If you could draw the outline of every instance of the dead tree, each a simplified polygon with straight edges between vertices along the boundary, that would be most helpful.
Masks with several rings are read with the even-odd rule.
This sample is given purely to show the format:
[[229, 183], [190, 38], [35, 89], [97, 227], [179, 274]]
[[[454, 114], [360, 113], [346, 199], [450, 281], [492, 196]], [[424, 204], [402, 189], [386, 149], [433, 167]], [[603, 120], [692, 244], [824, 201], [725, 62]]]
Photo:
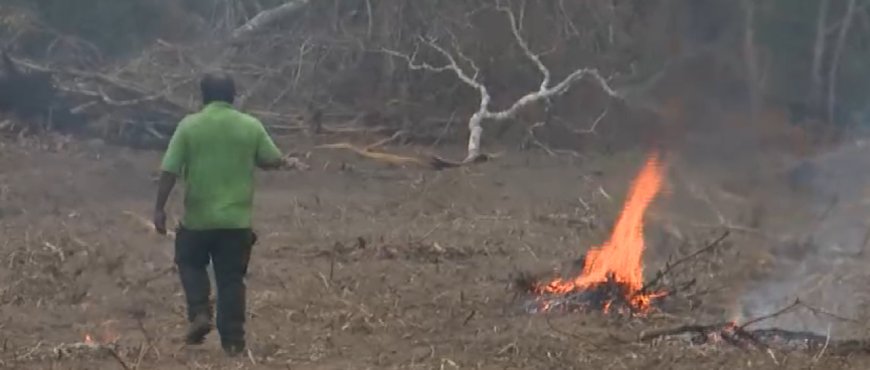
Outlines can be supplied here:
[[[454, 46], [456, 56], [437, 43], [435, 39], [427, 39], [420, 36], [420, 41], [436, 51], [446, 59], [446, 65], [435, 66], [425, 62], [417, 62], [415, 54], [407, 54], [383, 48], [383, 52], [405, 60], [410, 69], [434, 72], [452, 72], [465, 84], [477, 91], [480, 97], [478, 109], [473, 113], [468, 122], [469, 132], [467, 155], [463, 163], [475, 162], [487, 158], [481, 152], [482, 124], [484, 120], [503, 121], [514, 118], [524, 108], [532, 104], [550, 99], [565, 93], [578, 81], [586, 77], [591, 77], [608, 96], [621, 98], [621, 94], [611, 87], [596, 68], [578, 68], [557, 83], [553, 84], [550, 69], [542, 62], [540, 54], [533, 52], [522, 35], [521, 26], [512, 10], [508, 6], [498, 5], [497, 9], [507, 15], [513, 36], [527, 58], [532, 61], [542, 76], [542, 80], [537, 90], [529, 92], [517, 100], [505, 110], [493, 110], [491, 106], [491, 95], [488, 89], [479, 79], [480, 71], [474, 61], [463, 53], [457, 45]], [[472, 72], [468, 73], [457, 61], [457, 57], [469, 64]]]

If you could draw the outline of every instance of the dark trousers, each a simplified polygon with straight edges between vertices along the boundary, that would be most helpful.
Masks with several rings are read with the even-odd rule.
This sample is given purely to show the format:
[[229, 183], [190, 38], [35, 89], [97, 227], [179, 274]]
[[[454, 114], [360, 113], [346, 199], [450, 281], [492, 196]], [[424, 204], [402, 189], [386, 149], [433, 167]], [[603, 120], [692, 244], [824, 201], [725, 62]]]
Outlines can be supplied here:
[[207, 270], [208, 263], [212, 262], [217, 289], [217, 328], [223, 344], [244, 343], [244, 332], [246, 297], [245, 277], [252, 248], [257, 236], [249, 229], [197, 230], [187, 230], [182, 227], [177, 230], [175, 246], [175, 259], [186, 298], [188, 313], [188, 318], [191, 322], [198, 316], [204, 315], [210, 319], [212, 312], [209, 300], [211, 286]]

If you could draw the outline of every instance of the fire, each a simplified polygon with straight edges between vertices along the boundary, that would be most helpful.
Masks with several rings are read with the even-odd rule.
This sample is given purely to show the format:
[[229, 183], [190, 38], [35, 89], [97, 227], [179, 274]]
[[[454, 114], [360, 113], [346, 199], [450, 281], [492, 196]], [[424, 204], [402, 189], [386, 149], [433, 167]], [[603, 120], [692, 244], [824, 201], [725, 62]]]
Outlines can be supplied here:
[[94, 335], [89, 332], [84, 334], [84, 338], [83, 343], [87, 345], [93, 346], [97, 346], [103, 344], [109, 344], [114, 343], [118, 341], [120, 337], [113, 329], [113, 325], [118, 321], [115, 320], [107, 320], [100, 325], [102, 328], [102, 334], [100, 339], [94, 339]]
[[[644, 216], [647, 209], [662, 187], [664, 169], [656, 152], [647, 157], [646, 163], [633, 182], [629, 195], [618, 218], [609, 240], [601, 246], [592, 248], [587, 253], [583, 269], [579, 275], [570, 279], [558, 278], [536, 287], [536, 292], [540, 294], [564, 295], [581, 291], [586, 291], [612, 283], [619, 287], [620, 293], [626, 300], [633, 310], [644, 311], [650, 307], [652, 300], [668, 294], [663, 292], [643, 292], [643, 267], [642, 258], [645, 246], [644, 239]], [[605, 312], [610, 311], [613, 301], [608, 299], [602, 307]]]

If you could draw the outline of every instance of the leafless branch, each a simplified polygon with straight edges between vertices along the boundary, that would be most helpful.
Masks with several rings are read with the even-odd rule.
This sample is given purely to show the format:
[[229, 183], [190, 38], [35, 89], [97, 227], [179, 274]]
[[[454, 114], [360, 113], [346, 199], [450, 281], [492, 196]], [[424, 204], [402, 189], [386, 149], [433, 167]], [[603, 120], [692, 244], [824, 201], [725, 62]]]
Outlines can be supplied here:
[[683, 257], [672, 263], [668, 263], [664, 269], [658, 272], [655, 277], [643, 286], [640, 291], [642, 292], [646, 292], [656, 284], [671, 271], [676, 267], [685, 262], [688, 261], [697, 256], [714, 250], [730, 235], [730, 230], [725, 230], [722, 235], [715, 239], [704, 247], [690, 254]]
[[609, 108], [603, 110], [601, 114], [596, 118], [588, 128], [581, 130], [574, 130], [575, 133], [580, 134], [593, 134], [593, 135], [597, 134], [596, 129], [599, 124], [605, 117], [609, 111]]
[[621, 94], [611, 87], [606, 78], [602, 76], [598, 70], [593, 68], [580, 68], [571, 73], [555, 85], [551, 85], [552, 79], [550, 71], [541, 60], [539, 54], [535, 54], [521, 34], [521, 23], [510, 8], [499, 4], [498, 9], [506, 14], [510, 23], [513, 36], [526, 55], [535, 65], [542, 75], [542, 80], [538, 89], [521, 97], [506, 109], [498, 111], [491, 110], [490, 104], [492, 99], [489, 91], [485, 85], [478, 80], [479, 70], [475, 62], [460, 50], [458, 43], [454, 42], [455, 53], [474, 70], [474, 74], [470, 75], [459, 64], [454, 54], [448, 51], [433, 39], [426, 39], [420, 38], [420, 40], [444, 57], [448, 64], [438, 67], [416, 60], [416, 51], [410, 55], [391, 50], [383, 49], [385, 53], [405, 60], [411, 70], [424, 70], [432, 72], [441, 72], [452, 71], [462, 82], [478, 91], [480, 98], [478, 110], [470, 117], [468, 124], [469, 128], [468, 150], [466, 158], [463, 162], [468, 163], [487, 159], [481, 152], [480, 144], [483, 130], [481, 123], [485, 120], [502, 121], [514, 118], [520, 110], [531, 104], [558, 96], [568, 91], [573, 84], [584, 78], [589, 77], [597, 83], [603, 91], [612, 97], [621, 98]]
[[543, 63], [538, 55], [531, 51], [529, 45], [520, 33], [520, 26], [518, 23], [513, 11], [509, 7], [499, 4], [497, 8], [500, 11], [506, 13], [510, 22], [512, 32], [518, 44], [522, 49], [527, 57], [532, 61], [543, 76], [539, 91], [546, 90], [550, 83], [551, 77], [550, 71]]

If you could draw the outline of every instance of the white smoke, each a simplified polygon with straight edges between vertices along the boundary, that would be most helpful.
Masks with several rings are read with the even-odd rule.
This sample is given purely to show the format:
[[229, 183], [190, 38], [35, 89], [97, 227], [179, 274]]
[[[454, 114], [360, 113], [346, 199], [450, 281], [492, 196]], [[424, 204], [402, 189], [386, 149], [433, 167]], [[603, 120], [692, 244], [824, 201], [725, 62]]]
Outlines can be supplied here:
[[[770, 274], [760, 281], [751, 282], [740, 300], [744, 320], [767, 315], [788, 306], [797, 299], [811, 306], [842, 317], [856, 318], [866, 313], [860, 311], [867, 301], [866, 295], [860, 293], [866, 289], [870, 268], [865, 250], [870, 230], [870, 203], [865, 200], [870, 194], [870, 147], [862, 141], [825, 153], [795, 168], [789, 179], [790, 183], [803, 191], [803, 196], [795, 199], [793, 205], [805, 208], [817, 215], [817, 219], [808, 223], [796, 222], [783, 231], [791, 237], [787, 240], [777, 241], [772, 251], [774, 266]], [[800, 309], [760, 323], [756, 327], [775, 327], [791, 330], [811, 331], [819, 334], [850, 335], [856, 324], [825, 314], [813, 313], [806, 309]], [[782, 218], [780, 225], [789, 225], [788, 219], [791, 215], [786, 212], [769, 216]]]

